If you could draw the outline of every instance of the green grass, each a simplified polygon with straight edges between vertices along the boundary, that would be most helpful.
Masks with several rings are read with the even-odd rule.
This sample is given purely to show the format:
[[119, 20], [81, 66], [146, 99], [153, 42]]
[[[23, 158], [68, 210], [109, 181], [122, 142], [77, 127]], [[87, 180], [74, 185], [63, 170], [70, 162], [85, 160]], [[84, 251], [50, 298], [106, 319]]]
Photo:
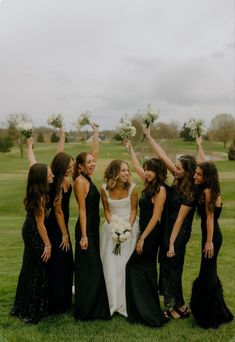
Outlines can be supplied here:
[[[17, 319], [10, 316], [9, 312], [13, 301], [17, 282], [22, 260], [23, 245], [21, 235], [21, 228], [24, 218], [24, 210], [22, 202], [24, 196], [28, 166], [26, 154], [23, 159], [19, 159], [19, 151], [15, 147], [10, 154], [0, 155], [0, 247], [0, 341], [59, 341], [126, 341], [162, 341], [167, 342], [198, 341], [220, 341], [227, 342], [235, 340], [235, 322], [222, 326], [216, 330], [211, 329], [205, 330], [195, 326], [192, 317], [186, 320], [172, 321], [162, 329], [155, 329], [139, 325], [130, 325], [124, 317], [114, 316], [110, 322], [75, 322], [71, 313], [62, 315], [48, 317], [35, 326], [27, 326]], [[235, 298], [234, 291], [235, 287], [234, 266], [235, 255], [234, 240], [235, 215], [234, 211], [235, 201], [235, 163], [227, 160], [215, 161], [220, 174], [223, 203], [223, 210], [220, 224], [224, 238], [218, 261], [218, 272], [224, 288], [225, 301], [231, 310], [235, 314]], [[189, 303], [192, 282], [197, 275], [200, 263], [200, 222], [196, 217], [193, 224], [192, 236], [188, 244], [183, 279], [185, 298]], [[103, 171], [111, 159], [119, 158], [128, 160], [128, 154], [120, 143], [114, 142], [110, 144], [104, 142], [101, 146], [101, 152], [94, 179], [99, 188], [103, 181]], [[182, 142], [182, 140], [163, 141], [168, 153], [195, 153], [195, 144]], [[38, 161], [49, 163], [54, 155], [57, 146], [53, 144], [35, 144], [35, 151]], [[69, 226], [74, 246], [74, 229], [77, 217], [77, 205], [73, 195], [71, 201], [71, 214]], [[66, 145], [66, 151], [74, 155], [84, 150], [90, 150], [90, 144], [83, 143]], [[209, 142], [205, 142], [205, 147], [207, 154], [211, 151], [223, 152], [222, 144]], [[145, 155], [151, 156], [152, 152], [145, 143], [144, 147]], [[138, 191], [142, 186], [134, 171], [133, 176], [137, 183]], [[137, 145], [136, 148], [141, 159], [142, 153], [142, 147]], [[102, 222], [103, 220], [103, 211], [101, 207]]]

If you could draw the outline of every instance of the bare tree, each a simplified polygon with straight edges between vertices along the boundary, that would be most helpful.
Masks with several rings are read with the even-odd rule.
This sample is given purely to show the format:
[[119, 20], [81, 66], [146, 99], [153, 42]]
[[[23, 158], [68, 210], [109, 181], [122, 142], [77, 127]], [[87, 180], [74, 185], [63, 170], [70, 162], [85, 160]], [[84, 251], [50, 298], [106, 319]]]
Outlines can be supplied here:
[[219, 114], [212, 119], [210, 126], [210, 135], [212, 139], [218, 140], [223, 142], [224, 144], [225, 149], [226, 147], [228, 142], [234, 140], [235, 138], [235, 119], [231, 114], [225, 113], [221, 113], [223, 114]]

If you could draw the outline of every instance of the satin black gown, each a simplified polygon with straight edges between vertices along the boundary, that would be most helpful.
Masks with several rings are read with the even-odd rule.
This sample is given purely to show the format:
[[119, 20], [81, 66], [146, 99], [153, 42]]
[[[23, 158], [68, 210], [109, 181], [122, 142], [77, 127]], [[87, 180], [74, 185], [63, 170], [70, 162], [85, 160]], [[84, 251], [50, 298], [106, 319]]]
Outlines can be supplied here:
[[21, 271], [19, 276], [15, 299], [11, 313], [11, 315], [16, 316], [28, 323], [36, 323], [43, 317], [48, 315], [48, 283], [46, 269], [46, 263], [42, 261], [41, 257], [44, 250], [44, 244], [39, 234], [34, 214], [28, 214], [22, 228], [22, 235], [24, 243], [23, 261]]
[[[186, 245], [190, 237], [192, 228], [192, 223], [195, 210], [195, 204], [194, 200], [189, 201], [184, 198], [176, 187], [172, 185], [169, 190], [167, 213], [165, 219], [159, 255], [160, 271], [159, 284], [160, 292], [164, 297], [165, 306], [173, 306], [180, 307], [185, 304], [183, 295], [182, 280], [184, 261], [186, 250]], [[184, 220], [179, 233], [174, 244], [175, 256], [171, 258], [167, 257], [167, 252], [169, 248], [169, 239], [180, 208], [182, 204], [192, 208]]]
[[[55, 215], [54, 207], [52, 204], [50, 213], [46, 221], [46, 225], [48, 234], [52, 247], [52, 254], [50, 259], [47, 264], [47, 270], [49, 286], [49, 313], [54, 314], [63, 313], [70, 309], [71, 309], [72, 299], [72, 286], [74, 266], [73, 259], [72, 246], [70, 241], [70, 250], [66, 252], [61, 250], [60, 245], [62, 241], [62, 234]], [[68, 235], [69, 235], [68, 225], [69, 217], [69, 203], [72, 189], [71, 184], [67, 192], [62, 191], [62, 209]]]
[[80, 320], [102, 319], [105, 320], [110, 319], [110, 315], [108, 299], [102, 265], [100, 256], [99, 233], [100, 216], [99, 215], [99, 205], [100, 195], [96, 187], [89, 177], [83, 174], [84, 177], [87, 178], [90, 183], [90, 188], [85, 200], [86, 210], [86, 218], [87, 222], [86, 229], [88, 240], [88, 246], [87, 250], [82, 250], [80, 246], [81, 232], [79, 216], [75, 228], [76, 245], [75, 252], [75, 292], [74, 315], [75, 319]]
[[[234, 317], [227, 307], [224, 300], [222, 286], [217, 274], [217, 258], [222, 242], [222, 234], [218, 222], [222, 207], [216, 207], [214, 213], [214, 229], [213, 233], [214, 255], [212, 258], [205, 258], [203, 251], [202, 253], [200, 270], [199, 275], [193, 283], [191, 299], [190, 305], [192, 313], [198, 325], [204, 328], [217, 328], [220, 324], [230, 322]], [[201, 218], [202, 240], [202, 250], [205, 245], [207, 237], [206, 219], [205, 202], [198, 206], [198, 211]]]
[[[129, 321], [135, 323], [140, 323], [154, 327], [161, 327], [165, 323], [160, 305], [158, 293], [157, 272], [156, 262], [160, 238], [160, 223], [157, 224], [152, 231], [147, 237], [144, 242], [143, 251], [140, 256], [135, 250], [131, 256], [126, 266], [126, 297], [127, 313]], [[140, 213], [139, 220], [140, 232], [142, 233], [148, 224], [153, 214], [154, 205], [151, 200], [152, 194], [150, 192], [141, 196], [139, 200]]]

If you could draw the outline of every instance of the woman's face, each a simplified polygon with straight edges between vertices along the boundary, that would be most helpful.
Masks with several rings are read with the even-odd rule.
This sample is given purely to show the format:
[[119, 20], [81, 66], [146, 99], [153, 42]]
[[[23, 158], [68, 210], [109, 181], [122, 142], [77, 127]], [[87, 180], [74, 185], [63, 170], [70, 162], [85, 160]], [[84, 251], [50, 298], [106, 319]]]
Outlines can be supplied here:
[[73, 174], [74, 166], [74, 161], [71, 159], [68, 166], [66, 171], [65, 176], [71, 176]]
[[47, 180], [48, 184], [52, 183], [53, 181], [54, 176], [50, 167], [48, 165], [47, 170]]
[[199, 185], [204, 183], [203, 172], [201, 168], [199, 167], [197, 167], [194, 175], [194, 183], [197, 185]]
[[122, 163], [120, 169], [120, 171], [118, 177], [119, 180], [124, 183], [127, 182], [130, 174], [129, 168], [127, 164], [126, 163]]
[[178, 159], [175, 164], [174, 171], [174, 175], [176, 179], [181, 179], [185, 177], [185, 171], [183, 167], [181, 162]]
[[86, 159], [84, 163], [84, 164], [81, 165], [81, 170], [89, 176], [91, 176], [93, 173], [95, 169], [96, 164], [95, 157], [94, 159], [93, 155], [89, 154], [86, 157]]
[[145, 176], [147, 181], [150, 182], [152, 182], [155, 178], [156, 180], [156, 172], [153, 172], [155, 171], [145, 169]]

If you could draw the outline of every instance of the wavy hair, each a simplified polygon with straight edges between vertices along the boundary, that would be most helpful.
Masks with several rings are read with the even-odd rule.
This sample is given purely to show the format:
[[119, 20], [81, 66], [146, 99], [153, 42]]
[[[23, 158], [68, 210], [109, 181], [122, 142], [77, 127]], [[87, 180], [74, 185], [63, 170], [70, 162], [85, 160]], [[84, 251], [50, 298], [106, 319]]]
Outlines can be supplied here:
[[144, 162], [143, 166], [144, 170], [148, 170], [152, 171], [156, 173], [156, 177], [150, 182], [146, 180], [145, 183], [145, 187], [141, 194], [143, 194], [148, 192], [152, 192], [154, 194], [159, 192], [160, 191], [160, 187], [165, 184], [165, 181], [167, 177], [167, 170], [165, 165], [162, 160], [156, 158], [152, 158]]
[[69, 164], [71, 160], [74, 160], [72, 156], [65, 152], [60, 152], [55, 155], [55, 156], [52, 161], [51, 165], [51, 169], [54, 176], [53, 182], [50, 187], [51, 193], [51, 199], [52, 203], [60, 197], [62, 189], [62, 185], [65, 175], [66, 177], [66, 172], [68, 168]]
[[181, 179], [175, 179], [173, 183], [173, 186], [177, 186], [180, 190], [183, 196], [188, 199], [192, 201], [193, 197], [192, 187], [194, 183], [194, 176], [197, 164], [194, 156], [185, 154], [179, 157], [178, 160], [181, 164], [185, 172], [185, 176]]
[[215, 207], [216, 201], [218, 197], [220, 194], [220, 186], [218, 172], [216, 167], [214, 163], [209, 161], [207, 162], [202, 162], [197, 165], [202, 171], [203, 173], [203, 179], [204, 181], [202, 185], [201, 190], [199, 193], [199, 202], [201, 203], [203, 199], [203, 190], [207, 188], [210, 189], [211, 193], [211, 199], [208, 205], [209, 210], [213, 211]]
[[[127, 162], [122, 160], [116, 159], [110, 162], [110, 163], [106, 169], [104, 175], [104, 180], [107, 186], [107, 189], [110, 191], [114, 189], [116, 185], [118, 177], [120, 173], [122, 165], [126, 164], [128, 166], [128, 170], [129, 170], [129, 166]], [[124, 189], [129, 189], [131, 184], [130, 177], [128, 177], [128, 181], [124, 183]]]
[[46, 205], [49, 199], [48, 193], [49, 195], [49, 187], [47, 178], [48, 176], [48, 166], [44, 164], [36, 163], [30, 167], [27, 181], [26, 194], [25, 198], [24, 199], [24, 203], [25, 209], [27, 213], [40, 214], [41, 214], [41, 204], [42, 198]]

